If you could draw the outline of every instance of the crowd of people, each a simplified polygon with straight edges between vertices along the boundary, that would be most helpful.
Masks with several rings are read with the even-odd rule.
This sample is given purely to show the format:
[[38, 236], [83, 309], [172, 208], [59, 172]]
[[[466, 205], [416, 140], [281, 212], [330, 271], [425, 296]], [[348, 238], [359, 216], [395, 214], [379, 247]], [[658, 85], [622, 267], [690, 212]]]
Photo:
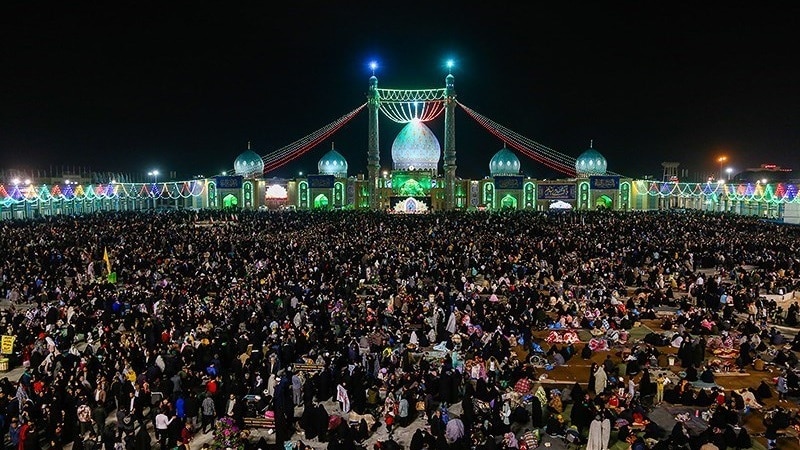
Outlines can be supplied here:
[[[362, 446], [382, 426], [390, 432], [377, 446], [393, 448], [395, 430], [415, 426], [409, 448], [532, 448], [546, 434], [598, 449], [608, 449], [611, 432], [636, 450], [745, 439], [726, 432], [745, 412], [745, 393], [712, 394], [685, 385], [713, 373], [705, 354], [712, 348], [736, 353], [735, 366], [742, 369], [766, 353], [784, 369], [783, 396], [800, 390], [795, 369], [798, 339], [776, 353], [770, 343], [783, 342], [771, 323], [797, 323], [797, 303], [784, 312], [762, 295], [794, 291], [800, 271], [800, 230], [741, 216], [687, 212], [488, 212], [391, 215], [380, 212], [175, 212], [159, 213], [123, 212], [0, 222], [0, 287], [10, 305], [0, 313], [3, 334], [17, 337], [10, 365], [25, 367], [20, 379], [0, 379], [0, 423], [6, 443], [20, 450], [82, 445], [85, 450], [190, 448], [197, 434], [219, 433], [223, 417], [240, 430], [249, 416], [272, 417], [276, 441], [306, 448], [313, 440], [334, 449]], [[628, 330], [666, 305], [678, 311], [657, 334], [634, 345], [623, 374], [612, 360], [592, 368], [589, 386], [574, 385], [562, 390], [540, 386], [536, 357], [560, 365], [628, 341]], [[714, 406], [711, 432], [691, 436], [687, 427], [664, 431], [647, 418], [650, 407], [660, 402]], [[681, 383], [666, 389], [663, 374], [655, 375], [659, 346], [675, 346], [686, 373]], [[590, 332], [593, 346], [559, 341], [569, 330]], [[553, 340], [540, 337], [543, 330], [555, 332]], [[241, 443], [262, 449], [265, 441]], [[449, 410], [458, 403], [462, 412], [456, 416]]]

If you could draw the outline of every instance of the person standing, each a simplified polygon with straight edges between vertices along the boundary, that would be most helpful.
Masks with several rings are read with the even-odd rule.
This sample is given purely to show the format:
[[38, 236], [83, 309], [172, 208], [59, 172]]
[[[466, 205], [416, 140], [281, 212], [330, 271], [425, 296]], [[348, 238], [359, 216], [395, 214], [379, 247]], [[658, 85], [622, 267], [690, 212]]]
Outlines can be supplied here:
[[788, 392], [788, 388], [785, 373], [781, 372], [777, 379], [776, 384], [776, 389], [778, 396], [779, 402], [783, 402], [786, 401], [786, 396]]
[[192, 424], [188, 421], [187, 421], [181, 431], [181, 443], [185, 450], [191, 450], [190, 444], [193, 436], [192, 428]]
[[215, 402], [211, 395], [207, 394], [203, 400], [201, 404], [201, 413], [202, 429], [204, 433], [208, 433], [209, 431], [213, 431], [214, 425], [214, 420], [216, 416]]
[[607, 380], [607, 375], [603, 365], [599, 365], [595, 373], [595, 379], [594, 388], [596, 395], [598, 395], [604, 392], [606, 388]]
[[404, 395], [400, 395], [400, 400], [398, 404], [398, 422], [400, 427], [405, 427], [409, 425], [411, 417], [410, 414], [410, 407], [407, 395], [403, 394]]
[[602, 433], [602, 417], [599, 413], [590, 424], [589, 431], [586, 443], [586, 450], [603, 450]]
[[155, 421], [154, 425], [156, 437], [159, 443], [161, 450], [168, 450], [169, 432], [169, 426], [175, 418], [175, 415], [171, 418], [168, 417], [165, 409], [162, 409], [155, 417]]
[[347, 414], [350, 410], [350, 404], [349, 395], [346, 386], [346, 384], [343, 380], [337, 387], [337, 396], [336, 396], [338, 403], [339, 401], [341, 412]]
[[663, 373], [660, 373], [656, 381], [656, 393], [655, 404], [657, 405], [663, 402], [664, 388], [666, 383], [666, 379]]
[[106, 420], [108, 415], [102, 403], [98, 402], [92, 410], [91, 413], [91, 420], [95, 429], [95, 431], [100, 437], [104, 434], [106, 430]]
[[16, 450], [19, 445], [20, 437], [20, 428], [18, 420], [15, 416], [11, 421], [8, 432], [11, 445], [10, 448], [12, 450]]
[[302, 390], [303, 384], [301, 379], [297, 372], [293, 372], [291, 377], [292, 389], [293, 400], [294, 406], [302, 406], [303, 402]]
[[229, 398], [226, 402], [225, 407], [225, 415], [237, 421], [238, 416], [239, 406], [239, 402], [234, 393], [230, 393]]

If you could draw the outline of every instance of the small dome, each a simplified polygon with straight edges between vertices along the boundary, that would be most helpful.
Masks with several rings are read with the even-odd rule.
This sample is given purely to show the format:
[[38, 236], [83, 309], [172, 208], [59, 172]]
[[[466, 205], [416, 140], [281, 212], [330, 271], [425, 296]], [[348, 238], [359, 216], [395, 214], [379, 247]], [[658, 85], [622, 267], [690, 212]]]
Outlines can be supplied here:
[[329, 175], [333, 175], [339, 178], [347, 178], [348, 164], [344, 157], [339, 152], [332, 148], [332, 149], [321, 158], [318, 163], [318, 170], [319, 174]]
[[391, 153], [393, 162], [393, 169], [398, 170], [431, 170], [436, 174], [441, 154], [441, 148], [438, 140], [432, 131], [421, 120], [412, 120], [399, 132], [392, 145]]
[[504, 146], [501, 150], [496, 153], [491, 159], [489, 165], [490, 172], [492, 176], [514, 175], [518, 175], [520, 171], [520, 161], [513, 151], [510, 150]]
[[575, 168], [576, 172], [579, 177], [585, 177], [599, 175], [605, 175], [607, 168], [607, 161], [599, 152], [592, 148], [592, 144], [590, 144], [590, 148], [585, 151], [576, 159]]
[[235, 173], [238, 175], [249, 176], [261, 175], [264, 170], [264, 163], [261, 157], [256, 153], [250, 149], [250, 145], [248, 143], [248, 149], [236, 158], [234, 164]]

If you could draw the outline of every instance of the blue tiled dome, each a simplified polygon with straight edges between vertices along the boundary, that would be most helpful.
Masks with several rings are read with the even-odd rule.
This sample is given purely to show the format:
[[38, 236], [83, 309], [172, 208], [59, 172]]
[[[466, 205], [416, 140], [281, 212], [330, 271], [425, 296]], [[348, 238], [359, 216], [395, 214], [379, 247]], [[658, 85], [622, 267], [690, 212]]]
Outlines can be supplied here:
[[492, 176], [513, 175], [518, 175], [520, 171], [520, 161], [514, 152], [505, 147], [504, 147], [491, 158], [489, 165], [490, 172]]
[[236, 175], [249, 176], [261, 175], [264, 170], [264, 163], [261, 157], [256, 153], [250, 149], [248, 143], [248, 149], [242, 153], [235, 159], [234, 167]]
[[575, 167], [576, 172], [579, 177], [586, 177], [596, 175], [606, 175], [607, 163], [605, 157], [593, 148], [590, 143], [590, 148], [583, 152], [576, 160]]
[[346, 160], [339, 152], [332, 148], [332, 149], [321, 158], [318, 163], [318, 170], [319, 174], [329, 175], [333, 175], [339, 178], [347, 178], [348, 164]]
[[393, 143], [391, 152], [394, 170], [431, 170], [437, 173], [441, 152], [441, 148], [438, 140], [432, 131], [422, 122], [418, 120], [413, 120], [406, 125], [398, 134]]

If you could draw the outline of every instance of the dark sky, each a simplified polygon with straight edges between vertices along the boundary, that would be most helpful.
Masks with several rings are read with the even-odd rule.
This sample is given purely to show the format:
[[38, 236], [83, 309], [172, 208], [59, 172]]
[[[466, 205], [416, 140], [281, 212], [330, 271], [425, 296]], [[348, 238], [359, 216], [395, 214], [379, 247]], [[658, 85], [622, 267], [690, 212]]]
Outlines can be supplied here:
[[[724, 153], [736, 170], [769, 162], [800, 169], [800, 92], [798, 2], [754, 2], [690, 2], [550, 2], [561, 6], [515, 5], [528, 2], [455, 2], [284, 2], [278, 7], [262, 2], [25, 2], [0, 4], [0, 167], [41, 169], [64, 165], [90, 166], [96, 170], [142, 172], [155, 168], [184, 177], [197, 173], [209, 175], [232, 167], [234, 158], [252, 141], [254, 150], [263, 155], [287, 145], [355, 109], [365, 101], [371, 59], [379, 61], [378, 77], [383, 88], [438, 88], [444, 86], [444, 60], [453, 58], [458, 101], [524, 136], [576, 158], [590, 143], [608, 158], [609, 169], [629, 176], [660, 175], [662, 161], [676, 161], [693, 172], [717, 171], [716, 158]], [[459, 109], [455, 118], [459, 176], [476, 177], [488, 174], [488, 158], [503, 146]], [[366, 170], [367, 116], [363, 112], [331, 139], [349, 162], [351, 174]], [[330, 140], [272, 174], [287, 177], [300, 171], [315, 172], [318, 159], [332, 146]], [[401, 126], [381, 118], [382, 165], [389, 168], [391, 142]], [[553, 176], [546, 168], [522, 157], [524, 173], [540, 177]], [[430, 125], [442, 141], [443, 118]]]

